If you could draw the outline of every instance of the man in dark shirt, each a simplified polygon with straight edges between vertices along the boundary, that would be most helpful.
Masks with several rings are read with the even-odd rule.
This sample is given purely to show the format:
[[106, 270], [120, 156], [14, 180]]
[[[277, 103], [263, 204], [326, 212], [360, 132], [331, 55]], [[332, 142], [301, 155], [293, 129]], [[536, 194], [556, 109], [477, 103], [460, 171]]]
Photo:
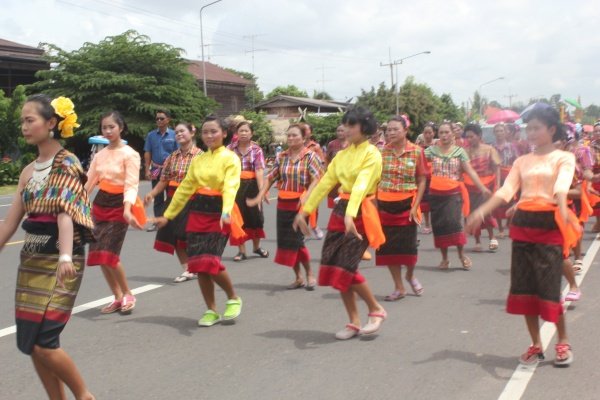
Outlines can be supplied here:
[[[167, 157], [179, 147], [175, 139], [175, 133], [169, 126], [171, 119], [170, 113], [165, 110], [159, 110], [155, 113], [157, 129], [152, 130], [147, 134], [144, 147], [145, 175], [146, 179], [151, 180], [153, 189], [159, 181], [163, 165]], [[162, 216], [165, 208], [165, 194], [164, 192], [154, 198], [154, 217]]]

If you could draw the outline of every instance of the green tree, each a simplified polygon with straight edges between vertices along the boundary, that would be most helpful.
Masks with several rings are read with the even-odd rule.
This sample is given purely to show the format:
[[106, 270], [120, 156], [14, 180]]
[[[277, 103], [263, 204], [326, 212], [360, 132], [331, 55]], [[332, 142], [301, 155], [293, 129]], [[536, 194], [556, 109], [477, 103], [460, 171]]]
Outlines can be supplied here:
[[23, 153], [34, 150], [33, 146], [28, 146], [22, 138], [20, 132], [20, 112], [25, 100], [25, 90], [24, 86], [19, 85], [14, 90], [11, 98], [5, 97], [4, 92], [0, 90], [0, 156], [13, 155], [18, 151]]
[[309, 112], [306, 117], [306, 121], [313, 127], [312, 131], [313, 139], [322, 145], [327, 143], [336, 137], [336, 130], [340, 123], [343, 115], [342, 113], [338, 113], [325, 115], [317, 115]]
[[27, 87], [30, 93], [43, 92], [53, 96], [62, 95], [70, 97], [74, 102], [81, 126], [78, 132], [86, 135], [97, 134], [98, 118], [102, 113], [112, 109], [120, 110], [125, 116], [131, 134], [141, 137], [154, 127], [154, 112], [158, 109], [168, 109], [176, 120], [200, 121], [216, 107], [217, 103], [203, 95], [195, 79], [187, 70], [187, 62], [181, 57], [182, 50], [163, 43], [152, 43], [149, 38], [131, 30], [116, 36], [108, 37], [98, 43], [85, 43], [80, 49], [70, 52], [51, 44], [44, 44], [47, 62], [57, 66], [47, 71], [38, 71], [37, 76], [42, 80]]
[[585, 108], [584, 113], [584, 118], [586, 118], [586, 120], [590, 122], [594, 122], [600, 119], [600, 106], [594, 105], [596, 104], [592, 104]]
[[440, 96], [440, 103], [439, 112], [441, 119], [445, 120], [456, 121], [464, 121], [464, 112], [454, 102], [450, 94], [445, 93]]
[[245, 88], [245, 97], [246, 105], [252, 107], [256, 104], [264, 100], [264, 94], [259, 88], [257, 82], [257, 77], [251, 73], [230, 68], [225, 68], [226, 70], [235, 74], [253, 83]]
[[285, 95], [297, 97], [309, 97], [306, 91], [298, 88], [294, 85], [288, 85], [286, 86], [278, 86], [271, 91], [267, 94], [266, 99], [270, 99], [279, 95]]
[[374, 113], [378, 121], [385, 121], [395, 114], [395, 87], [387, 88], [384, 82], [381, 82], [376, 90], [373, 86], [368, 92], [361, 88], [361, 94], [357, 98], [357, 106], [365, 107]]
[[314, 90], [313, 93], [313, 99], [326, 100], [333, 100], [332, 96], [330, 95], [325, 91], [318, 91]]

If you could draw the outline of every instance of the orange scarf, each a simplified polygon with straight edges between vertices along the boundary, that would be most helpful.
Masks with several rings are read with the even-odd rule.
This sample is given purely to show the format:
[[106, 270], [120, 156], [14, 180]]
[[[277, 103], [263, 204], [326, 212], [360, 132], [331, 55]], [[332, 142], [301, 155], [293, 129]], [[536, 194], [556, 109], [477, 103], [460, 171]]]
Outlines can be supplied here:
[[524, 201], [518, 204], [517, 208], [524, 211], [538, 212], [553, 211], [556, 224], [557, 224], [563, 238], [563, 257], [568, 257], [570, 253], [570, 249], [576, 246], [582, 235], [582, 230], [575, 214], [568, 208], [568, 220], [566, 223], [562, 218], [559, 209], [557, 205], [533, 199]]
[[[386, 239], [381, 224], [377, 208], [372, 200], [376, 197], [373, 195], [368, 196], [362, 201], [361, 206], [362, 219], [369, 245], [371, 247], [377, 250], [380, 246], [386, 242]], [[344, 193], [340, 193], [340, 198], [346, 200], [350, 200], [350, 194]]]
[[581, 213], [579, 219], [579, 221], [583, 223], [587, 222], [589, 218], [593, 213], [592, 197], [594, 197], [594, 206], [600, 200], [600, 196], [593, 195], [588, 193], [588, 184], [587, 180], [583, 180], [581, 187]]
[[[147, 218], [144, 205], [142, 201], [139, 196], [136, 199], [135, 203], [131, 205], [131, 212], [134, 218], [135, 218], [139, 225], [144, 226], [147, 222]], [[124, 186], [114, 184], [106, 180], [101, 180], [99, 184], [99, 189], [111, 194], [124, 194]]]
[[[491, 175], [487, 176], [479, 177], [480, 182], [481, 182], [484, 186], [489, 187], [493, 182], [494, 184], [492, 191], [494, 191], [497, 189], [496, 186], [496, 175]], [[477, 185], [476, 185], [468, 174], [463, 174], [463, 179], [465, 186], [469, 189], [471, 189], [478, 190], [478, 189]]]
[[[231, 232], [232, 237], [236, 239], [243, 238], [245, 234], [243, 227], [244, 222], [239, 208], [235, 202], [234, 202], [230, 218], [230, 222]], [[203, 188], [199, 189], [195, 192], [202, 195], [211, 196], [222, 196], [222, 193], [217, 190]]]
[[454, 180], [446, 177], [432, 176], [431, 179], [430, 188], [435, 190], [444, 191], [450, 191], [460, 189], [460, 193], [463, 201], [462, 210], [464, 216], [467, 217], [470, 212], [470, 201], [469, 197], [468, 192], [464, 183], [459, 181]]
[[[414, 207], [416, 200], [416, 191], [404, 192], [391, 192], [377, 191], [377, 199], [383, 201], [393, 202], [397, 202], [405, 200], [412, 197], [411, 208]], [[417, 210], [417, 219], [415, 222], [420, 225], [422, 219], [422, 215], [420, 207]]]
[[253, 171], [241, 171], [240, 179], [255, 179], [256, 177], [256, 173]]

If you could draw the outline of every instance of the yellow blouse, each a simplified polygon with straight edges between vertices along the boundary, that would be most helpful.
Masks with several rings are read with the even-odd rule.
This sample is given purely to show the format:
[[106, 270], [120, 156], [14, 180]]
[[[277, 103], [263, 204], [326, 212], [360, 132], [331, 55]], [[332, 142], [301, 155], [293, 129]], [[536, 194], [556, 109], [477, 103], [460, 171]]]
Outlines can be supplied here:
[[378, 149], [367, 141], [357, 145], [353, 144], [337, 154], [329, 165], [325, 174], [313, 191], [304, 205], [303, 210], [309, 214], [315, 210], [322, 199], [339, 183], [343, 192], [351, 194], [345, 215], [356, 217], [360, 206], [365, 197], [375, 193], [379, 181], [382, 173], [382, 156]]
[[237, 191], [240, 185], [241, 163], [239, 157], [233, 152], [222, 146], [213, 151], [209, 150], [194, 158], [188, 170], [186, 176], [177, 189], [168, 208], [164, 213], [165, 217], [170, 220], [176, 217], [181, 211], [191, 196], [199, 189], [207, 189], [216, 190], [222, 193], [223, 201], [222, 213], [226, 214], [230, 214], [234, 204]]
[[515, 161], [502, 187], [494, 195], [501, 198], [508, 203], [518, 191], [521, 191], [519, 202], [523, 201], [536, 199], [556, 204], [555, 194], [566, 194], [569, 190], [573, 179], [575, 167], [575, 158], [572, 153], [559, 150], [555, 150], [545, 155], [538, 155], [530, 153], [520, 157]]
[[101, 181], [104, 180], [116, 185], [122, 185], [124, 188], [124, 201], [134, 205], [138, 194], [140, 167], [140, 154], [128, 145], [125, 145], [115, 149], [106, 147], [97, 153], [94, 157], [87, 173], [88, 179], [86, 186], [87, 189], [91, 189]]

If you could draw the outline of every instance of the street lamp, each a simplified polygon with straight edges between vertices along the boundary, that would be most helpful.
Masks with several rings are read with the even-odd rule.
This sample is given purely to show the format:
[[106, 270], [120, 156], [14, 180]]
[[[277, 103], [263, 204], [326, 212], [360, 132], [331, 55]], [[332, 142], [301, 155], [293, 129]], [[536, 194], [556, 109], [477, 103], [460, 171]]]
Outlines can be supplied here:
[[206, 70], [204, 52], [203, 31], [202, 14], [203, 10], [208, 7], [212, 5], [221, 1], [223, 0], [216, 0], [206, 5], [205, 5], [200, 8], [200, 22], [201, 44], [202, 67], [203, 81], [203, 87], [204, 95], [207, 96], [206, 74]]
[[483, 116], [483, 99], [482, 92], [481, 90], [483, 86], [487, 85], [500, 80], [504, 80], [506, 78], [502, 76], [497, 78], [496, 78], [487, 82], [483, 83], [479, 86], [479, 90], [478, 90], [480, 98], [479, 113], [481, 119]]
[[424, 51], [393, 61], [392, 65], [396, 67], [396, 91], [395, 95], [396, 99], [396, 115], [400, 114], [399, 113], [399, 90], [398, 69], [398, 65], [402, 64], [404, 60], [424, 54], [431, 54], [431, 51]]

